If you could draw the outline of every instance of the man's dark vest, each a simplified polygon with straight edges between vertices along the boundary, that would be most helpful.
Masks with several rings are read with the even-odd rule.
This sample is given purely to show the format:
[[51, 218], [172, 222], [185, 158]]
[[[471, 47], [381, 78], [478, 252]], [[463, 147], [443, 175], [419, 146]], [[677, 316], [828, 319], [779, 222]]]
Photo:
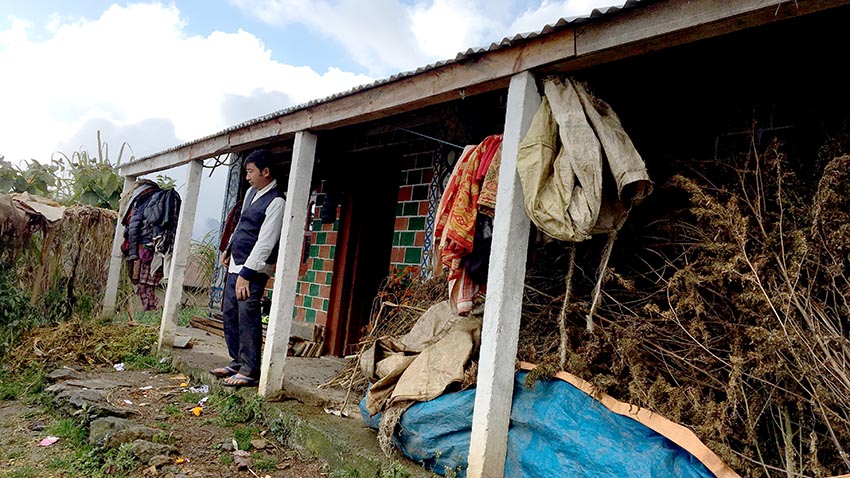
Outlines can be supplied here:
[[[245, 202], [249, 205], [244, 208], [236, 228], [232, 236], [230, 252], [231, 258], [237, 264], [244, 264], [251, 252], [258, 239], [259, 233], [266, 216], [266, 210], [273, 199], [279, 197], [279, 192], [276, 186], [251, 203], [258, 191], [251, 187], [245, 197]], [[265, 263], [274, 264], [277, 258], [278, 250], [277, 243]]]

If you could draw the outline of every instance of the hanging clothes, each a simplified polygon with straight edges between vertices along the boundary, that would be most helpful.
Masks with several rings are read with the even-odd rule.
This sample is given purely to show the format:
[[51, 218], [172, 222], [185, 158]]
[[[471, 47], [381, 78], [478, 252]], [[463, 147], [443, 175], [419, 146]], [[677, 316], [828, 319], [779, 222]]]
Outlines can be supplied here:
[[[652, 184], [644, 163], [622, 126], [618, 117], [606, 103], [589, 95], [581, 85], [568, 79], [550, 78], [544, 81], [544, 97], [527, 133], [520, 144], [517, 159], [517, 167], [524, 194], [525, 208], [531, 219], [540, 230], [553, 237], [564, 241], [579, 242], [589, 239], [591, 235], [615, 231], [622, 227], [629, 210], [651, 192]], [[613, 177], [613, 191], [603, 194], [603, 176], [607, 169]]]
[[451, 304], [458, 314], [465, 315], [472, 310], [475, 298], [481, 290], [483, 284], [474, 281], [462, 263], [462, 259], [473, 252], [477, 219], [479, 211], [479, 198], [482, 184], [496, 155], [500, 150], [503, 135], [491, 135], [475, 147], [465, 149], [452, 173], [438, 208], [435, 237], [439, 240], [441, 263], [449, 269], [448, 275]]
[[144, 310], [155, 310], [159, 303], [154, 293], [165, 273], [165, 258], [170, 256], [173, 248], [181, 203], [181, 198], [175, 189], [162, 190], [155, 182], [148, 180], [138, 180], [129, 194], [122, 198], [121, 204], [125, 211], [122, 217], [122, 222], [125, 226], [123, 243], [121, 249], [127, 263], [132, 283], [136, 285], [136, 291], [142, 303]]

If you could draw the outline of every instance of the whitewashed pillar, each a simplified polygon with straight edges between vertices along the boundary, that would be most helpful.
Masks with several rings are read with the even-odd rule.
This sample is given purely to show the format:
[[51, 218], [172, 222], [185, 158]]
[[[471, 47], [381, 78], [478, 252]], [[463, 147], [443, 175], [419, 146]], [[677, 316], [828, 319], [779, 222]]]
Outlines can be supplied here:
[[187, 187], [181, 205], [175, 238], [168, 281], [163, 308], [158, 345], [158, 350], [162, 351], [164, 346], [173, 347], [176, 332], [178, 311], [182, 297], [185, 271], [191, 247], [192, 234], [198, 199], [203, 163], [201, 159], [189, 162], [187, 174]]
[[[123, 211], [119, 206], [118, 217], [116, 223], [110, 259], [107, 281], [104, 294], [101, 316], [105, 317], [112, 318], [116, 310], [117, 295], [121, 270], [124, 259], [121, 249], [124, 237], [124, 231], [125, 227], [122, 223], [122, 217], [130, 203], [126, 203]], [[122, 198], [129, 194], [132, 189], [136, 178], [133, 176], [125, 176], [122, 194]]]
[[296, 292], [297, 278], [302, 250], [303, 238], [303, 229], [306, 219], [315, 155], [317, 139], [315, 135], [306, 131], [298, 131], [295, 138], [280, 240], [271, 307], [262, 359], [258, 393], [266, 397], [274, 397], [280, 395], [283, 389], [284, 367], [288, 349]]
[[518, 145], [528, 129], [541, 100], [532, 74], [524, 72], [513, 76], [509, 86], [505, 126], [490, 257], [479, 366], [468, 461], [467, 477], [472, 478], [502, 478], [504, 474], [514, 378], [514, 370], [519, 332], [530, 222], [523, 205], [523, 194], [516, 167]]

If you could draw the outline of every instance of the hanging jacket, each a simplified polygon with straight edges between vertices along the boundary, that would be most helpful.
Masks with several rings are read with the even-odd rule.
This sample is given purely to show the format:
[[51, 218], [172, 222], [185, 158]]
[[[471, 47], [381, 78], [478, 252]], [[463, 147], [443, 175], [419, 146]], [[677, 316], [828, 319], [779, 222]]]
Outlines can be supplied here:
[[138, 259], [138, 250], [140, 245], [143, 244], [144, 214], [146, 207], [156, 190], [151, 189], [135, 198], [128, 208], [127, 221], [124, 234], [127, 243], [126, 258], [128, 262], [134, 261]]
[[143, 225], [140, 239], [142, 244], [155, 244], [156, 251], [163, 254], [167, 254], [171, 252], [175, 238], [181, 200], [178, 192], [172, 188], [167, 190], [160, 190], [152, 194], [143, 211]]

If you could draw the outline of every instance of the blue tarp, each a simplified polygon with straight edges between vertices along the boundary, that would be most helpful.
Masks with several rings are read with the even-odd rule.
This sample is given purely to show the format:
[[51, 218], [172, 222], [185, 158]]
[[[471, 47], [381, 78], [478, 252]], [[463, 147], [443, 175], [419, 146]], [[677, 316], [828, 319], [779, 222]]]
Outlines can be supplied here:
[[[566, 477], [701, 478], [714, 476], [706, 467], [689, 453], [668, 439], [633, 419], [613, 413], [599, 402], [574, 386], [561, 380], [538, 381], [532, 391], [524, 386], [526, 372], [519, 372], [515, 380], [505, 471], [505, 476], [535, 478]], [[447, 470], [453, 470], [459, 478], [465, 477], [475, 394], [474, 390], [445, 394], [435, 400], [414, 404], [403, 415], [394, 439], [395, 444], [405, 455], [434, 472], [445, 475]], [[377, 429], [381, 414], [369, 418], [364, 399], [360, 405], [363, 418], [367, 425]]]

